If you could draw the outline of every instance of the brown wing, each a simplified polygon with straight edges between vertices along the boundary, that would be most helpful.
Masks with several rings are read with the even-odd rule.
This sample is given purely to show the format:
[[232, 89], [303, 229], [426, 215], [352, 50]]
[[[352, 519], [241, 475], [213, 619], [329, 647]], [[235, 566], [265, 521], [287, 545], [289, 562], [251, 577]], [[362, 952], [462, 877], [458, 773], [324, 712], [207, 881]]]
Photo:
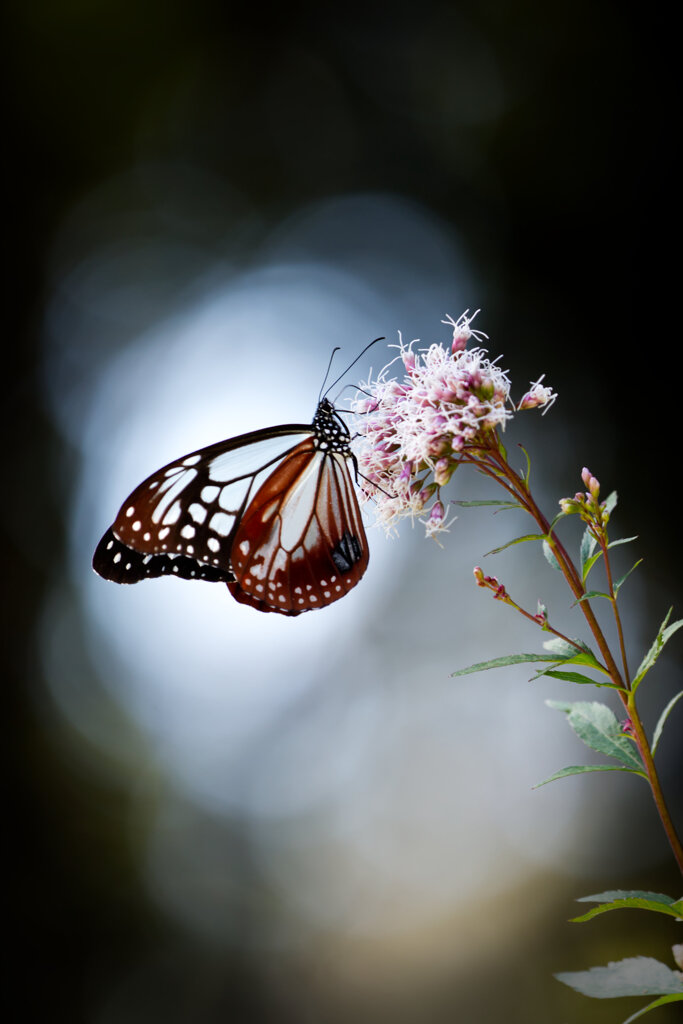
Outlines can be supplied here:
[[368, 545], [354, 488], [345, 455], [316, 448], [312, 437], [298, 444], [265, 480], [243, 513], [232, 542], [231, 563], [236, 582], [228, 584], [235, 597], [237, 588], [241, 593], [237, 599], [261, 608], [291, 615], [328, 605], [344, 596], [362, 577], [368, 565]]

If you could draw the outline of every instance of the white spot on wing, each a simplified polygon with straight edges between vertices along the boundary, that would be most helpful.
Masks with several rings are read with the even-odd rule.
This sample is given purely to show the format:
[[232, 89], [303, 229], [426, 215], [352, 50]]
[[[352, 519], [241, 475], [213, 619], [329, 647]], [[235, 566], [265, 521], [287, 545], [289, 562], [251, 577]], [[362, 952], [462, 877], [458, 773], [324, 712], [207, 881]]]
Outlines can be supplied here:
[[181, 506], [179, 501], [175, 501], [164, 516], [163, 521], [163, 525], [171, 525], [178, 521], [181, 513]]
[[209, 523], [209, 527], [215, 532], [224, 537], [229, 534], [234, 521], [234, 517], [228, 515], [224, 512], [217, 512], [212, 517]]

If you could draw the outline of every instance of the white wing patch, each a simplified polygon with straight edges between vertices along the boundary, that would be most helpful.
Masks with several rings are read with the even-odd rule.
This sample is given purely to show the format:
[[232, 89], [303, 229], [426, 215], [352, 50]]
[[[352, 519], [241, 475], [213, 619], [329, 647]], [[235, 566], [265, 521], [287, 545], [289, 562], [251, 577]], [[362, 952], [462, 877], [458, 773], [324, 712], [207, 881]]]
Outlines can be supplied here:
[[[253, 495], [272, 472], [279, 461], [312, 431], [303, 429], [235, 446], [233, 441], [223, 442], [229, 446], [226, 451], [222, 444], [188, 455], [159, 471], [138, 487], [127, 500], [113, 527], [114, 536], [124, 544], [144, 554], [177, 553], [190, 556], [199, 561], [230, 570], [230, 545], [224, 542], [234, 534], [236, 524]], [[141, 536], [141, 523], [150, 524]]]

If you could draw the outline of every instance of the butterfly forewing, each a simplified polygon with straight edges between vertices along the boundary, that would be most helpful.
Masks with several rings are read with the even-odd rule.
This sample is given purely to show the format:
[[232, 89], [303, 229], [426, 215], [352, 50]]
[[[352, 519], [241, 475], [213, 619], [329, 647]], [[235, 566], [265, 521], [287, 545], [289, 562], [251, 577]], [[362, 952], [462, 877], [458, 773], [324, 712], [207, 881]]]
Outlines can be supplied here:
[[200, 562], [191, 557], [182, 555], [152, 554], [139, 552], [127, 546], [117, 539], [110, 527], [97, 546], [93, 560], [93, 566], [100, 575], [107, 579], [120, 584], [133, 584], [149, 578], [156, 578], [167, 575], [184, 579], [231, 583], [235, 578], [231, 571]]
[[[311, 435], [311, 426], [293, 425], [268, 432], [260, 431], [216, 444], [183, 457], [157, 471], [140, 484], [124, 502], [111, 529], [112, 538], [106, 533], [96, 550], [92, 565], [100, 575], [116, 582], [134, 582], [161, 575], [178, 575], [182, 578], [213, 579], [200, 567], [210, 565], [230, 575], [230, 551], [235, 524], [261, 480], [267, 477], [275, 463], [299, 442], [302, 434]], [[177, 568], [171, 561], [181, 557], [198, 562], [195, 576], [183, 561]], [[127, 549], [133, 553], [154, 556], [146, 561], [124, 555]]]

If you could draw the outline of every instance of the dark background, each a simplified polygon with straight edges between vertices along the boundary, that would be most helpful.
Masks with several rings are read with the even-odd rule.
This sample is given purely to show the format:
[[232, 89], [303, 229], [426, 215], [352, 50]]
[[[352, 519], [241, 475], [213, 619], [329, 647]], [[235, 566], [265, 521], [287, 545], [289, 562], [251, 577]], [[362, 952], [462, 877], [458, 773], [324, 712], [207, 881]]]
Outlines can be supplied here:
[[[517, 355], [516, 371], [522, 379], [551, 366], [553, 386], [576, 400], [573, 442], [608, 489], [619, 486], [623, 534], [647, 537], [647, 581], [653, 630], [677, 595], [680, 561], [672, 513], [679, 462], [675, 423], [678, 401], [677, 191], [673, 183], [672, 131], [675, 122], [673, 30], [662, 10], [608, 3], [473, 3], [373, 4], [327, 11], [322, 5], [288, 4], [275, 9], [216, 3], [119, 3], [43, 3], [8, 6], [5, 57], [11, 111], [6, 126], [6, 219], [10, 227], [6, 340], [5, 539], [7, 711], [9, 846], [17, 858], [6, 878], [14, 913], [8, 934], [18, 960], [14, 975], [22, 1020], [87, 1021], [97, 998], [98, 979], [162, 946], [166, 927], [141, 892], [133, 853], [121, 837], [127, 794], [88, 782], [66, 751], [49, 737], [31, 698], [41, 679], [32, 632], [45, 588], [62, 563], [65, 527], [55, 476], [69, 477], [72, 462], [51, 430], [37, 376], [53, 239], [73, 203], [110, 176], [143, 162], [185, 161], [227, 181], [267, 223], [275, 224], [303, 202], [336, 194], [381, 190], [412, 198], [457, 227], [471, 262], [488, 287], [487, 329]], [[311, 978], [290, 979], [289, 1002], [274, 1000], [262, 979], [283, 969], [276, 957], [265, 968], [238, 950], [229, 958], [187, 948], [183, 963], [208, 979], [200, 1005], [180, 976], [160, 1017], [131, 1013], [130, 1021], [338, 1021], [375, 1018], [372, 1007], [344, 1003], [343, 994], [317, 989]], [[483, 975], [469, 991], [436, 992], [424, 1020], [476, 1020], [477, 987], [489, 983]], [[620, 1020], [621, 1007], [589, 1004], [568, 992], [562, 1004], [566, 1020]], [[649, 878], [612, 878], [613, 886], [676, 890], [663, 850], [662, 866]], [[495, 64], [499, 99], [488, 106], [490, 81], [470, 39], [483, 40]], [[613, 944], [586, 960], [585, 933], [576, 937], [576, 967], [619, 957]], [[511, 951], [510, 964], [495, 964], [500, 988], [519, 990], [519, 964]], [[522, 951], [546, 974], [544, 935]], [[665, 959], [667, 942], [651, 952]]]

